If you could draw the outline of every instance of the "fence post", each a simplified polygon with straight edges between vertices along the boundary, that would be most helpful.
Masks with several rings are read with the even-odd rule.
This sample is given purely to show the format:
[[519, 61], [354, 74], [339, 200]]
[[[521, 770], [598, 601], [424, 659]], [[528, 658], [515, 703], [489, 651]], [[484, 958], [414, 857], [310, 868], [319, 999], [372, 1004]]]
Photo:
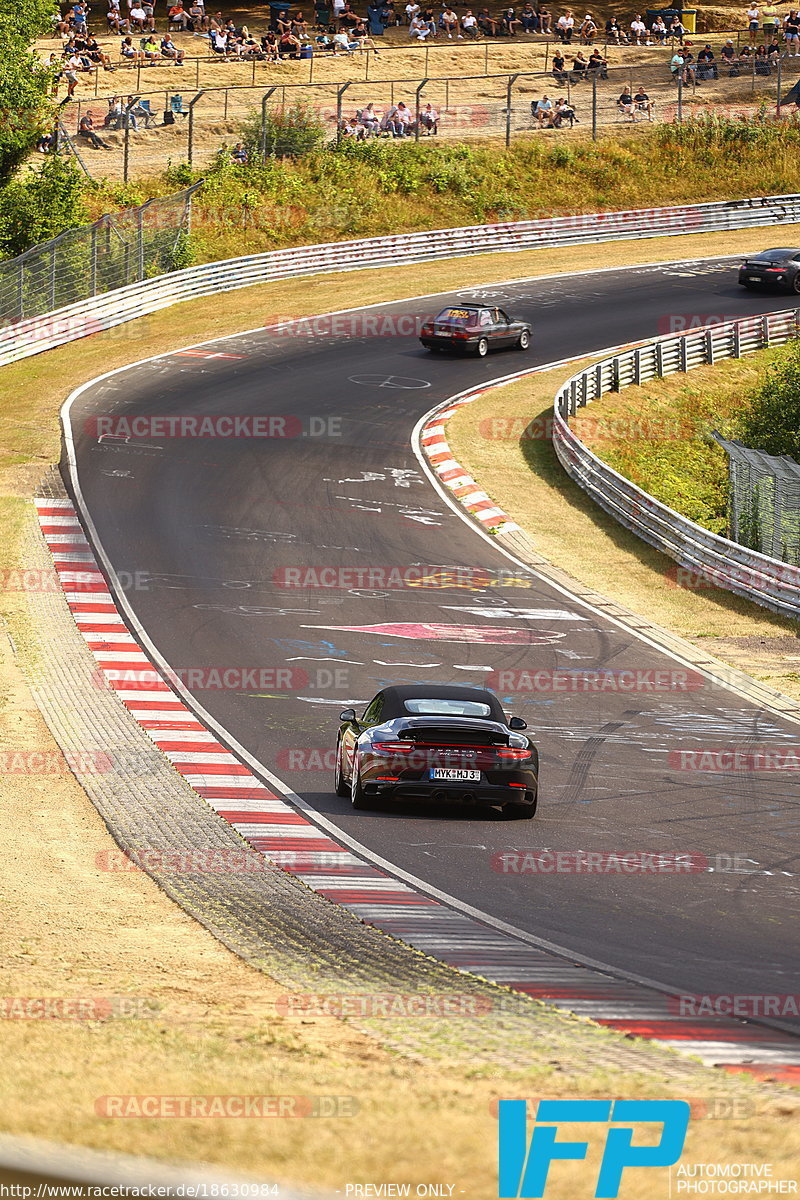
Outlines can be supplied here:
[[592, 140], [597, 141], [597, 72], [594, 70], [592, 78]]
[[489, 47], [488, 38], [485, 42], [485, 65], [484, 74], [488, 76], [488, 63]]
[[262, 98], [261, 111], [260, 151], [262, 162], [266, 162], [267, 154], [267, 137], [266, 130], [267, 116], [266, 111], [267, 101], [276, 90], [278, 85], [269, 88]]
[[55, 245], [51, 248], [50, 255], [49, 288], [49, 308], [52, 312], [56, 307], [56, 249]]
[[418, 86], [415, 93], [415, 130], [414, 134], [415, 142], [419, 142], [420, 111], [421, 93], [428, 81], [427, 76]]
[[506, 117], [505, 144], [508, 149], [511, 138], [511, 123], [512, 109], [511, 105], [512, 89], [514, 83], [518, 77], [518, 74], [508, 76], [506, 102]]
[[252, 61], [252, 69], [251, 86], [255, 86], [256, 80], [256, 59], [255, 54]]
[[90, 278], [91, 296], [97, 296], [97, 267], [98, 263], [97, 250], [97, 226], [96, 223], [91, 226], [91, 259]]
[[130, 132], [132, 117], [132, 111], [137, 101], [135, 98], [126, 105], [124, 116], [123, 165], [123, 182], [127, 184], [129, 173], [129, 154]]
[[99, 94], [99, 64], [95, 66], [94, 77], [94, 94], [97, 98]]
[[430, 48], [426, 40], [425, 49], [425, 66], [424, 68], [426, 77], [428, 73], [428, 68], [429, 50]]
[[342, 104], [344, 92], [350, 87], [351, 83], [347, 82], [337, 88], [337, 118], [336, 141], [337, 147], [341, 141]]
[[196, 89], [199, 88], [200, 70], [200, 56], [196, 60], [196, 72], [195, 85]]
[[228, 98], [229, 88], [225, 86], [224, 93], [224, 108], [223, 117], [224, 121], [227, 121], [228, 111]]
[[136, 209], [137, 243], [137, 282], [143, 281], [144, 277], [144, 248], [143, 225], [143, 218], [142, 205]]
[[683, 117], [683, 109], [682, 105], [683, 91], [683, 84], [682, 71], [680, 67], [677, 73], [678, 77], [678, 88], [677, 111], [677, 119], [678, 123], [682, 123]]
[[17, 282], [18, 300], [17, 304], [18, 314], [18, 320], [24, 320], [24, 270], [25, 260], [21, 258], [18, 268]]
[[[194, 106], [202, 97], [205, 93], [205, 90], [201, 90], [197, 94], [189, 103], [188, 134], [187, 160], [190, 167], [192, 166], [193, 156], [194, 128]], [[226, 100], [227, 98], [227, 87], [226, 89]]]
[[777, 63], [777, 86], [776, 109], [776, 116], [780, 119], [781, 111], [781, 101], [782, 79], [782, 56], [779, 56]]

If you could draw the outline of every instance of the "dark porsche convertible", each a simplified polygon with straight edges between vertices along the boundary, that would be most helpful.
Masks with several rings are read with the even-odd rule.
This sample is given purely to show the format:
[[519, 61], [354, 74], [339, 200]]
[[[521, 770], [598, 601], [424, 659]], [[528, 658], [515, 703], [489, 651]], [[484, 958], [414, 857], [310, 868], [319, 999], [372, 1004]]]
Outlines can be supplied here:
[[477, 686], [422, 685], [389, 686], [378, 693], [359, 719], [354, 709], [343, 710], [336, 748], [335, 789], [338, 796], [350, 796], [354, 809], [367, 809], [377, 799], [451, 801], [471, 806], [500, 807], [510, 817], [531, 818], [536, 810], [538, 786], [538, 751], [523, 731], [527, 724], [517, 716], [507, 719], [495, 693]]
[[531, 344], [532, 330], [530, 323], [511, 318], [502, 309], [490, 306], [464, 304], [445, 308], [433, 319], [425, 322], [420, 332], [420, 340], [423, 346], [433, 351], [445, 350], [471, 352], [483, 357], [492, 349], [513, 347], [522, 350], [528, 350]]

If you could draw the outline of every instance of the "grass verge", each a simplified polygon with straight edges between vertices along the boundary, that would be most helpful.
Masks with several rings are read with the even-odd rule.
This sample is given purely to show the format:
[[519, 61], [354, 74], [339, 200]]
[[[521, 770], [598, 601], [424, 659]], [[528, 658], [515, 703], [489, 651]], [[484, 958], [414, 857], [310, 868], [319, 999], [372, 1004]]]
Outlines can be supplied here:
[[[447, 1182], [471, 1200], [496, 1197], [494, 1099], [501, 1095], [661, 1096], [687, 1093], [659, 1073], [629, 1068], [631, 1043], [610, 1033], [604, 1041], [620, 1046], [620, 1069], [593, 1068], [597, 1031], [577, 1020], [563, 1023], [568, 1035], [532, 1038], [509, 1067], [477, 1064], [466, 1046], [448, 1046], [446, 1059], [412, 1060], [334, 1018], [310, 1017], [298, 1025], [282, 1017], [275, 1002], [283, 989], [233, 956], [168, 900], [147, 877], [98, 871], [93, 852], [112, 846], [98, 815], [63, 765], [47, 777], [5, 775], [0, 784], [0, 875], [2, 882], [3, 987], [5, 996], [130, 996], [143, 998], [156, 1014], [143, 1020], [0, 1022], [3, 1059], [14, 1067], [0, 1077], [0, 1120], [7, 1131], [164, 1158], [204, 1159], [277, 1179], [340, 1187], [350, 1180]], [[266, 322], [269, 312], [309, 314], [431, 290], [579, 268], [584, 251], [562, 249], [544, 254], [504, 255], [269, 285], [179, 306], [166, 321], [161, 314], [7, 368], [0, 420], [0, 561], [5, 568], [21, 567], [19, 535], [29, 497], [45, 467], [58, 457], [57, 409], [70, 387], [130, 360]], [[791, 1173], [800, 1153], [795, 1101], [766, 1099], [748, 1079], [699, 1073], [696, 1096], [739, 1100], [733, 1119], [693, 1121], [685, 1157], [701, 1161], [759, 1158], [774, 1163], [776, 1175]], [[106, 1094], [169, 1094], [352, 1095], [360, 1101], [360, 1115], [312, 1121], [107, 1119], [96, 1115], [95, 1100]], [[5, 750], [31, 748], [58, 756], [9, 647], [3, 644], [0, 665], [0, 743]], [[673, 259], [679, 245], [672, 239], [608, 245], [608, 265]], [[23, 658], [32, 643], [20, 594], [1, 592], [2, 615]], [[649, 1171], [629, 1174], [622, 1194], [629, 1200], [668, 1196], [668, 1174]], [[679, 252], [701, 256], [727, 252], [728, 234], [684, 239]], [[547, 1193], [559, 1200], [581, 1194], [584, 1169], [568, 1167]], [[548, 512], [563, 525], [564, 495], [552, 479]], [[743, 233], [739, 248], [757, 247], [763, 234]], [[530, 383], [516, 401], [531, 408]]]

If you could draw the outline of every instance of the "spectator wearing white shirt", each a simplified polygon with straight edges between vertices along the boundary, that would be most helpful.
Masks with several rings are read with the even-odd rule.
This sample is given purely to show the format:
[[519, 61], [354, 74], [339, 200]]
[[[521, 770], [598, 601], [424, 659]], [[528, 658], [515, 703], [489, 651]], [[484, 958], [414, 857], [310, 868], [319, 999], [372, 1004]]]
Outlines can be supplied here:
[[567, 44], [571, 42], [574, 28], [574, 18], [571, 10], [567, 10], [567, 12], [559, 17], [556, 26], [556, 33], [562, 43]]
[[632, 43], [636, 45], [642, 45], [647, 33], [646, 27], [642, 19], [640, 14], [636, 14], [630, 26], [631, 36]]
[[423, 128], [427, 129], [430, 134], [435, 135], [438, 133], [439, 114], [429, 102], [419, 115], [419, 120], [420, 124]]
[[420, 5], [414, 0], [409, 0], [405, 7], [405, 14], [406, 22], [410, 25], [414, 17], [419, 15], [421, 11]]
[[469, 8], [461, 20], [461, 27], [465, 37], [477, 38], [479, 34], [477, 20]]
[[130, 21], [133, 28], [140, 31], [145, 31], [147, 23], [147, 15], [139, 0], [135, 0], [130, 10]]
[[413, 40], [417, 40], [424, 41], [429, 35], [431, 31], [427, 22], [417, 13], [411, 20], [409, 27], [409, 37]]
[[442, 12], [439, 21], [440, 26], [447, 34], [448, 39], [452, 40], [454, 30], [459, 38], [463, 36], [458, 29], [458, 18], [456, 13], [447, 5]]

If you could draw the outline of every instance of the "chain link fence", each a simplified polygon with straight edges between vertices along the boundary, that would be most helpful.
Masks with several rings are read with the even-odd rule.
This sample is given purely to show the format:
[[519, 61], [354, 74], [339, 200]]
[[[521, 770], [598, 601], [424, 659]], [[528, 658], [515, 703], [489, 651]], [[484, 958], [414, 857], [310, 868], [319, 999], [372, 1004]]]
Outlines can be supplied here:
[[729, 457], [729, 537], [740, 544], [776, 559], [795, 565], [800, 565], [800, 464], [786, 456], [773, 456], [759, 450], [750, 448], [735, 440], [729, 441], [714, 433], [714, 437]]
[[7, 325], [38, 316], [126, 285], [154, 277], [184, 264], [176, 261], [176, 251], [182, 237], [188, 231], [192, 195], [202, 185], [196, 185], [165, 198], [154, 199], [139, 207], [104, 216], [91, 225], [67, 231], [50, 241], [34, 247], [15, 259], [0, 264], [0, 323]]
[[[757, 113], [796, 113], [794, 102], [781, 109], [779, 103], [800, 76], [800, 57], [769, 63], [741, 62], [729, 66], [719, 61], [713, 70], [673, 74], [666, 50], [662, 62], [620, 66], [590, 73], [573, 65], [578, 46], [569, 48], [564, 71], [541, 71], [395, 79], [355, 79], [348, 81], [191, 89], [178, 92], [164, 89], [136, 93], [143, 111], [124, 128], [103, 128], [109, 105], [102, 97], [78, 100], [63, 108], [62, 120], [90, 175], [120, 179], [161, 171], [171, 163], [187, 161], [196, 168], [205, 168], [224, 145], [231, 146], [240, 137], [242, 124], [251, 114], [303, 103], [317, 111], [330, 141], [342, 136], [342, 124], [371, 102], [381, 115], [402, 99], [412, 113], [430, 102], [439, 115], [436, 137], [450, 142], [500, 138], [507, 144], [519, 138], [591, 133], [596, 137], [607, 130], [649, 122], [670, 123], [701, 112], [750, 117]], [[547, 115], [540, 121], [530, 106], [545, 96], [554, 104], [562, 97], [575, 115], [565, 115], [554, 127]], [[89, 112], [106, 146], [93, 149], [78, 136], [80, 118]], [[649, 102], [627, 110], [618, 103], [627, 85], [634, 96], [640, 84]], [[412, 137], [434, 136], [421, 127]]]

